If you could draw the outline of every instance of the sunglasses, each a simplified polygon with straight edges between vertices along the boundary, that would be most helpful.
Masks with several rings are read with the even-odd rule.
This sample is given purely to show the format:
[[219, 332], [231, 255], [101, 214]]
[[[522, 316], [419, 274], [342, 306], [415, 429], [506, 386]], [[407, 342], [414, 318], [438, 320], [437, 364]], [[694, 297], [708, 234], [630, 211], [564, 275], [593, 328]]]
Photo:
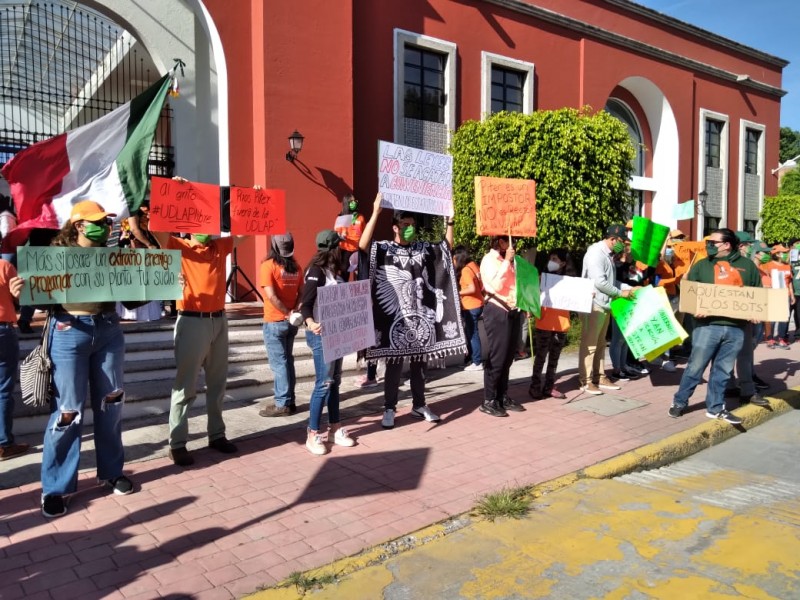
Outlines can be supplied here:
[[88, 221], [96, 225], [105, 226], [110, 226], [113, 224], [113, 220], [111, 217], [107, 217], [102, 219], [93, 221]]

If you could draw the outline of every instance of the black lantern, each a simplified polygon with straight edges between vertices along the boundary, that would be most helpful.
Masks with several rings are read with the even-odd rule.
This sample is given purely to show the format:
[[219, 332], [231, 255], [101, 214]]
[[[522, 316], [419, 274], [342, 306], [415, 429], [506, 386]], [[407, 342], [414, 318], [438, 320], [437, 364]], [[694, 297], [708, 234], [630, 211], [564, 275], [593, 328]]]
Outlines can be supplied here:
[[286, 160], [292, 162], [294, 161], [296, 157], [302, 149], [304, 140], [304, 137], [299, 131], [295, 130], [288, 138], [290, 146], [290, 151], [286, 155]]

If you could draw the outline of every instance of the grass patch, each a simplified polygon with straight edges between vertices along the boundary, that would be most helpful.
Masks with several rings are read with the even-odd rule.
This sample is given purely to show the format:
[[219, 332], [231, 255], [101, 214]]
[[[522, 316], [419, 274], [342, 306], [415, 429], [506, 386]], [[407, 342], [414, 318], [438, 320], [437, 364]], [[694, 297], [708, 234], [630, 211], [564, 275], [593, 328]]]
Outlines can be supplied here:
[[479, 501], [473, 510], [476, 514], [485, 518], [493, 522], [496, 518], [505, 517], [518, 519], [527, 515], [530, 510], [530, 505], [533, 499], [531, 495], [532, 486], [521, 486], [523, 487], [510, 488], [506, 487], [497, 492], [484, 495]]
[[311, 590], [319, 589], [326, 585], [337, 583], [339, 579], [335, 573], [322, 574], [315, 576], [309, 576], [297, 570], [289, 575], [285, 582], [286, 586], [294, 585], [299, 593], [302, 595]]

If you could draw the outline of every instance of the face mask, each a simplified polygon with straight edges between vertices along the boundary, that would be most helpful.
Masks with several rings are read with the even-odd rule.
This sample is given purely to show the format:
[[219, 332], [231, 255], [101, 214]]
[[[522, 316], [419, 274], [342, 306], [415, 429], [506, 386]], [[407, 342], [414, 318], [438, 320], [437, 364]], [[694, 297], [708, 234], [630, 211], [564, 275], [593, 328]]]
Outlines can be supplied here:
[[201, 244], [204, 245], [208, 244], [208, 243], [211, 239], [211, 235], [209, 234], [193, 234], [194, 239]]
[[743, 257], [747, 258], [751, 256], [752, 248], [749, 246], [741, 246], [740, 249], [740, 253]]
[[547, 264], [547, 268], [549, 272], [556, 272], [560, 270], [561, 269], [561, 265], [557, 262], [552, 260], [549, 260]]
[[718, 253], [718, 246], [717, 244], [708, 242], [706, 245], [706, 249], [708, 257], [713, 257], [717, 255]]
[[619, 241], [618, 241], [614, 243], [612, 247], [612, 251], [616, 254], [622, 253], [624, 250], [625, 246], [623, 242]]
[[102, 244], [106, 242], [110, 232], [110, 228], [104, 225], [98, 225], [87, 221], [84, 225], [83, 236], [93, 242]]
[[415, 228], [412, 224], [402, 229], [401, 235], [402, 239], [407, 242], [413, 241], [416, 236]]
[[665, 251], [665, 258], [666, 262], [671, 263], [673, 259], [674, 255], [674, 250], [670, 249], [672, 248], [667, 248]]
[[766, 254], [762, 254], [759, 259], [759, 261], [763, 264], [770, 262], [771, 258], [770, 256]]
[[781, 261], [786, 262], [788, 259], [788, 253], [781, 253], [780, 256]]
[[350, 201], [348, 205], [348, 209], [351, 211], [355, 211], [358, 207], [358, 206], [357, 202], [353, 201]]

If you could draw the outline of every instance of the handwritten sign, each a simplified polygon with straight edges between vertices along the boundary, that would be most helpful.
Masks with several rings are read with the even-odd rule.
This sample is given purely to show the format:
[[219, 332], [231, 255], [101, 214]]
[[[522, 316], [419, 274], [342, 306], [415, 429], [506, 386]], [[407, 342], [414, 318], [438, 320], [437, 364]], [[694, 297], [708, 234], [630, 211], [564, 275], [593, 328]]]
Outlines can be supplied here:
[[478, 235], [509, 235], [523, 237], [531, 237], [536, 235], [536, 183], [531, 180], [475, 176], [476, 231]]
[[544, 272], [541, 276], [541, 303], [542, 307], [554, 308], [583, 313], [592, 313], [592, 299], [595, 292], [594, 284], [591, 279], [556, 275]]
[[339, 285], [319, 287], [317, 294], [317, 314], [315, 318], [322, 326], [323, 357], [326, 363], [332, 362], [349, 354], [375, 345], [375, 333], [369, 279]]
[[694, 200], [690, 200], [681, 204], [677, 204], [673, 206], [673, 213], [672, 215], [674, 219], [679, 220], [693, 219], [695, 211], [695, 205]]
[[651, 267], [655, 267], [659, 261], [662, 249], [665, 243], [670, 231], [669, 227], [656, 223], [649, 219], [638, 216], [633, 216], [633, 227], [631, 245], [631, 254], [634, 259], [643, 263]]
[[379, 140], [378, 173], [378, 190], [382, 195], [381, 207], [424, 213], [451, 216], [453, 212], [452, 182], [453, 176], [453, 160], [452, 156], [404, 146]]
[[276, 189], [259, 189], [231, 186], [230, 197], [231, 235], [270, 235], [285, 234], [287, 230], [285, 190]]
[[169, 178], [153, 177], [151, 183], [149, 226], [151, 231], [215, 234], [219, 234], [221, 230], [220, 221], [220, 191], [217, 185], [192, 182], [180, 182]]
[[617, 298], [611, 301], [611, 311], [634, 357], [651, 360], [686, 339], [688, 335], [677, 321], [664, 288], [648, 286], [639, 289], [631, 299]]
[[731, 286], [701, 283], [690, 281], [684, 278], [680, 287], [680, 311], [686, 313], [767, 322], [784, 322], [789, 320], [787, 290], [764, 288]]
[[18, 247], [17, 259], [20, 275], [25, 281], [19, 302], [24, 305], [39, 305], [90, 302], [123, 301], [141, 301], [177, 299], [182, 297], [182, 287], [179, 282], [181, 271], [181, 253], [177, 250], [151, 250], [122, 248], [38, 247]]

